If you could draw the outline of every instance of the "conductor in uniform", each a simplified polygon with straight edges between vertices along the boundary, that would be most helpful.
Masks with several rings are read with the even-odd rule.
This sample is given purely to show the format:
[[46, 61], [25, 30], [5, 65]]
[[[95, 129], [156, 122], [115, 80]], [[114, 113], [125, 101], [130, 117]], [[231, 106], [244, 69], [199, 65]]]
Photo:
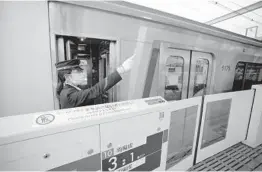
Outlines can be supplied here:
[[56, 67], [58, 72], [58, 78], [57, 93], [59, 100], [61, 109], [68, 108], [78, 107], [83, 106], [90, 105], [94, 99], [103, 94], [121, 80], [123, 74], [130, 71], [133, 64], [134, 55], [129, 58], [113, 72], [105, 78], [93, 86], [85, 89], [80, 89], [87, 84], [87, 72], [83, 70], [80, 66], [80, 60], [78, 59], [69, 60], [56, 63]]

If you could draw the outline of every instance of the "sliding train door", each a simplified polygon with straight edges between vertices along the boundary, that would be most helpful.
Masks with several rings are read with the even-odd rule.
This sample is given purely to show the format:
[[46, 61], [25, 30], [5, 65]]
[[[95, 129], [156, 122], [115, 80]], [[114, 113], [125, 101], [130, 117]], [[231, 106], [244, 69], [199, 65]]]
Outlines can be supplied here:
[[211, 87], [211, 83], [213, 64], [212, 54], [208, 53], [189, 50], [180, 49], [174, 48], [168, 44], [163, 43], [161, 45], [159, 65], [159, 83], [158, 94], [164, 98], [168, 101], [180, 100], [183, 99], [205, 95], [210, 93]]
[[188, 88], [189, 86], [188, 93], [188, 98], [192, 97], [201, 96], [209, 93], [211, 81], [212, 67], [212, 55], [208, 53], [207, 53], [192, 51], [190, 69], [190, 76], [189, 83]]
[[189, 69], [190, 55], [190, 51], [184, 50], [174, 49], [163, 47], [165, 51], [160, 51], [159, 80], [159, 95], [163, 97], [167, 100], [170, 101], [179, 100], [187, 98], [187, 89], [188, 85]]

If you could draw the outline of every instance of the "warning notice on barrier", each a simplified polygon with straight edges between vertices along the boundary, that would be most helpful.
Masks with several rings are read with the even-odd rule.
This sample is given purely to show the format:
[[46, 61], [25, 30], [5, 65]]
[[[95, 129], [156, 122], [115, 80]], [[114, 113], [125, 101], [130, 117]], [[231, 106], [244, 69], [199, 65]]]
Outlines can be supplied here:
[[111, 116], [116, 114], [120, 112], [122, 113], [127, 112], [131, 110], [134, 110], [139, 109], [138, 108], [137, 104], [133, 101], [127, 101], [123, 102], [120, 102], [116, 103], [93, 106], [86, 107], [74, 108], [63, 110], [58, 111], [53, 113], [46, 113], [40, 114], [35, 116], [33, 123], [33, 127], [39, 127], [49, 125], [59, 125], [70, 122], [75, 122], [93, 119], [97, 118], [101, 118], [107, 116]]
[[61, 125], [70, 122], [78, 122], [86, 120], [101, 118], [115, 115], [119, 113], [125, 113], [127, 112], [145, 108], [149, 105], [154, 105], [164, 103], [166, 102], [163, 98], [159, 97], [151, 97], [153, 98], [149, 98], [137, 100], [133, 100], [121, 102], [112, 103], [90, 106], [83, 107], [64, 109], [46, 113], [39, 113], [34, 117], [32, 126], [35, 127], [47, 126], [56, 125]]
[[106, 104], [102, 106], [97, 106], [89, 107], [81, 109], [79, 109], [79, 112], [82, 112], [83, 115], [79, 115], [73, 116], [68, 118], [68, 121], [78, 120], [82, 120], [87, 118], [102, 117], [106, 115], [107, 116], [115, 114], [118, 112], [125, 112], [130, 110], [134, 110], [138, 108], [134, 102], [130, 102], [128, 101], [129, 102], [124, 102], [112, 104]]

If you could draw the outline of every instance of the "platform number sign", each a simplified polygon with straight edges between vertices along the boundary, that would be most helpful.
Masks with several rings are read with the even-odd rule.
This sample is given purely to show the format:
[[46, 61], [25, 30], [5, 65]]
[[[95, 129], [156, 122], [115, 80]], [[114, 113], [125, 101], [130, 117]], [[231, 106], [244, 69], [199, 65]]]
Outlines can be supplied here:
[[161, 152], [163, 140], [162, 138], [163, 136], [163, 131], [147, 137], [147, 139], [146, 144], [136, 147], [133, 146], [133, 143], [130, 143], [121, 147], [117, 148], [113, 148], [109, 150], [102, 152], [102, 171], [128, 171], [132, 170], [137, 171], [150, 171], [155, 169], [159, 167], [161, 162]]
[[107, 167], [107, 171], [113, 171], [119, 168], [120, 167], [122, 167], [133, 162], [134, 162], [135, 158], [134, 160], [134, 152], [129, 152], [121, 155], [123, 155], [123, 157], [115, 156], [109, 158], [108, 161]]

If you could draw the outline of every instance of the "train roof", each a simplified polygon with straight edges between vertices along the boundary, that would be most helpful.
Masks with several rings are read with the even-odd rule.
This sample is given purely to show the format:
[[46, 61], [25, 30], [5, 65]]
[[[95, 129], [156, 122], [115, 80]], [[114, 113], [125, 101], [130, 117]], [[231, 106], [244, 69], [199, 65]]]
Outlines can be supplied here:
[[[104, 11], [117, 14], [136, 18], [166, 25], [169, 25], [174, 27], [178, 27], [197, 32], [225, 39], [259, 47], [262, 47], [262, 41], [251, 38], [235, 33], [218, 28], [195, 21], [178, 16], [168, 13], [153, 9], [135, 4], [129, 2], [121, 1], [63, 1], [59, 0], [59, 2], [67, 3], [85, 7]], [[49, 0], [50, 2], [54, 0]], [[53, 1], [56, 2], [58, 1]]]

